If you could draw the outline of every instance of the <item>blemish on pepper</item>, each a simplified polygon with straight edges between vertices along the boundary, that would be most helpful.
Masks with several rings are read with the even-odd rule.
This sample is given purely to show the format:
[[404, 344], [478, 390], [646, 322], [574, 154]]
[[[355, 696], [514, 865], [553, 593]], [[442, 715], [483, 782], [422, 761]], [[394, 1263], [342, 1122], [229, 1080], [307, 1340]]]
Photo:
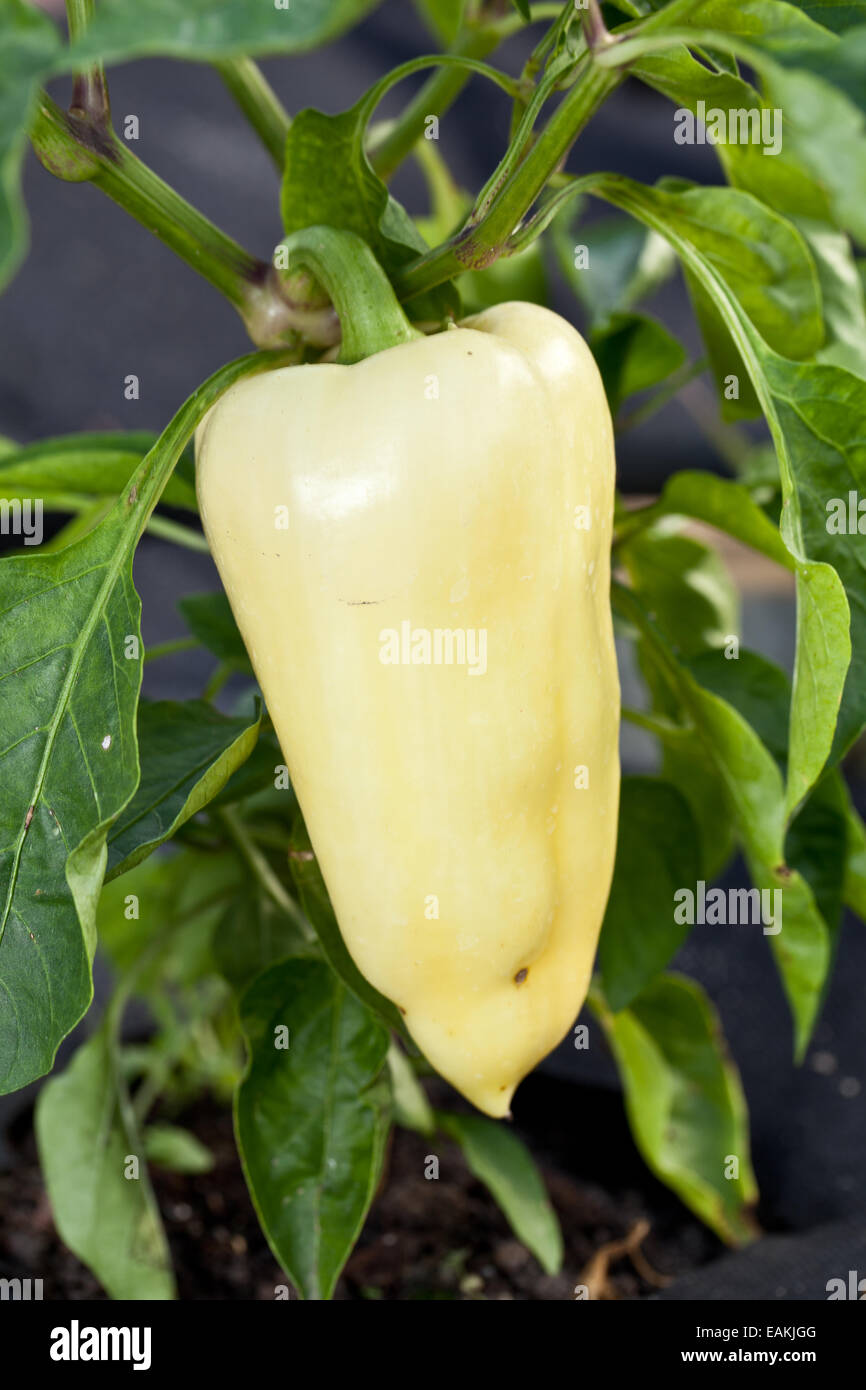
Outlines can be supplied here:
[[528, 968], [523, 968], [518, 971], [514, 978], [514, 982], [519, 985], [524, 982], [528, 975]]

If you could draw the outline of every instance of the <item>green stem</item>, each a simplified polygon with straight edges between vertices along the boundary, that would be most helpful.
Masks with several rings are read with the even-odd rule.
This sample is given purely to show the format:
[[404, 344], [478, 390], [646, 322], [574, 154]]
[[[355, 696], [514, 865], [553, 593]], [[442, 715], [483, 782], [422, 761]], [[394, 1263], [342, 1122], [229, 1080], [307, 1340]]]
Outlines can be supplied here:
[[[410, 152], [424, 132], [427, 117], [443, 115], [451, 107], [471, 76], [470, 70], [450, 66], [440, 68], [427, 80], [399, 117], [389, 128], [381, 142], [371, 153], [370, 158], [374, 168], [381, 178], [387, 180]], [[483, 58], [497, 47], [501, 37], [496, 27], [484, 26], [465, 30], [459, 37], [452, 50], [453, 55], [478, 59]]]
[[[71, 110], [86, 117], [97, 125], [106, 125], [110, 118], [110, 110], [104, 68], [99, 62], [88, 70], [75, 75]], [[82, 37], [93, 18], [95, 0], [65, 0], [70, 44]]]
[[218, 664], [206, 685], [202, 697], [206, 701], [213, 701], [234, 673], [235, 669], [230, 663], [223, 662]]
[[97, 125], [74, 111], [66, 114], [47, 94], [41, 93], [30, 137], [39, 159], [50, 172], [67, 181], [94, 183], [228, 298], [241, 315], [252, 341], [259, 347], [294, 346], [300, 355], [300, 332], [304, 332], [310, 341], [323, 346], [333, 342], [333, 317], [328, 310], [311, 311], [308, 305], [294, 302], [271, 266], [253, 257], [200, 213], [127, 149], [108, 126]]
[[410, 299], [469, 269], [482, 269], [496, 259], [508, 245], [509, 240], [584, 127], [610, 94], [623, 80], [624, 74], [614, 70], [606, 71], [589, 64], [582, 78], [568, 93], [552, 116], [546, 128], [524, 159], [492, 196], [486, 212], [475, 225], [468, 225], [455, 237], [441, 246], [412, 262], [395, 276], [395, 286], [401, 299]]
[[129, 212], [243, 311], [250, 284], [261, 278], [261, 264], [189, 204], [124, 146], [111, 130], [95, 130], [88, 121], [72, 113], [66, 114], [47, 94], [41, 94], [31, 135], [37, 153], [50, 172], [73, 181], [90, 181]]
[[242, 112], [258, 135], [280, 172], [284, 163], [286, 138], [291, 124], [290, 118], [278, 97], [257, 64], [251, 58], [241, 57], [216, 62], [215, 67]]
[[152, 534], [188, 549], [201, 553], [210, 554], [208, 543], [203, 535], [166, 517], [155, 514], [149, 520], [147, 529]]
[[255, 878], [277, 907], [295, 922], [308, 940], [316, 940], [315, 934], [294, 900], [288, 893], [264, 856], [252, 839], [240, 817], [229, 806], [215, 810], [215, 817], [223, 826]]
[[399, 304], [388, 279], [369, 246], [351, 231], [319, 226], [306, 228], [285, 238], [275, 252], [275, 264], [282, 273], [303, 269], [310, 272], [326, 291], [335, 307], [342, 328], [342, 343], [338, 360], [342, 363], [351, 364], [395, 345], [407, 343], [422, 336], [412, 327]]
[[193, 637], [184, 637], [166, 641], [146, 649], [143, 658], [144, 663], [160, 659], [178, 652], [201, 648], [202, 644], [199, 640]]

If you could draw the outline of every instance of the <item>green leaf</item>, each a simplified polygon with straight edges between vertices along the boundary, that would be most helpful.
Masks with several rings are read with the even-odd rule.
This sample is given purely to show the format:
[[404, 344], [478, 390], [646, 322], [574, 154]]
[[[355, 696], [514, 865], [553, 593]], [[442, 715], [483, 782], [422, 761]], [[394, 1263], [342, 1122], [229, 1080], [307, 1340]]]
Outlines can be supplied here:
[[866, 241], [866, 209], [862, 193], [866, 178], [866, 121], [862, 111], [845, 95], [815, 74], [765, 62], [762, 68], [767, 99], [785, 112], [785, 139], [788, 147], [813, 178], [825, 187], [834, 222], [851, 233], [861, 242]]
[[[0, 489], [5, 497], [42, 496], [47, 508], [53, 496], [75, 494], [96, 499], [115, 499], [126, 489], [134, 472], [157, 441], [155, 435], [144, 432], [101, 432], [73, 435], [44, 440], [22, 448], [16, 446], [0, 458]], [[197, 511], [192, 456], [186, 452], [165, 485], [161, 498], [164, 504]]]
[[201, 417], [227, 387], [242, 376], [285, 361], [285, 353], [253, 355], [219, 370], [186, 402], [143, 462], [103, 522], [83, 539], [57, 554], [15, 554], [0, 561], [0, 605], [4, 634], [0, 673], [0, 769], [4, 789], [0, 820], [0, 1090], [16, 1089], [50, 1069], [59, 1042], [80, 1018], [90, 1002], [95, 908], [106, 865], [108, 829], [136, 791], [139, 773], [135, 719], [141, 675], [138, 598], [131, 579], [134, 550], [176, 462]]
[[[385, 84], [380, 82], [351, 109], [334, 117], [313, 109], [302, 110], [293, 120], [287, 139], [281, 199], [284, 230], [287, 235], [310, 225], [326, 225], [354, 232], [367, 242], [389, 275], [428, 249], [415, 224], [372, 167], [366, 153], [365, 139], [368, 122]], [[406, 305], [410, 317], [442, 317], [448, 309], [456, 313], [458, 300], [447, 284], [419, 301]]]
[[181, 23], [174, 0], [137, 0], [132, 10], [126, 0], [100, 0], [94, 19], [83, 36], [66, 53], [57, 66], [60, 71], [75, 70], [98, 58], [109, 64], [149, 55], [163, 55], [195, 61], [249, 55], [302, 53], [330, 41], [362, 19], [380, 0], [305, 0], [301, 3], [262, 3], [258, 0], [184, 0]]
[[217, 967], [236, 992], [241, 993], [261, 974], [272, 965], [289, 958], [316, 954], [316, 949], [306, 940], [297, 923], [287, 912], [281, 910], [269, 895], [252, 883], [246, 883], [224, 912], [213, 939], [213, 954]]
[[[615, 1014], [595, 991], [590, 1001], [604, 1028], [620, 1072], [629, 1122], [636, 1142], [648, 1166], [713, 1230], [729, 1244], [742, 1244], [758, 1234], [750, 1213], [758, 1194], [751, 1163], [746, 1102], [736, 1068], [728, 1056], [716, 1014], [699, 985], [680, 976], [666, 975], [653, 982], [629, 1009]], [[738, 1176], [731, 1176], [734, 1160]]]
[[435, 1131], [435, 1115], [417, 1078], [407, 1054], [393, 1041], [389, 1047], [388, 1062], [393, 1100], [395, 1123], [421, 1134], [431, 1136]]
[[191, 633], [212, 653], [222, 662], [252, 675], [252, 667], [241, 636], [236, 624], [228, 599], [223, 591], [186, 596], [179, 601], [178, 607]]
[[644, 315], [615, 313], [609, 318], [603, 327], [591, 336], [590, 343], [603, 380], [611, 412], [615, 415], [624, 401], [632, 395], [647, 389], [666, 379], [684, 363], [686, 354], [682, 344], [660, 323]]
[[623, 548], [623, 557], [635, 588], [665, 634], [684, 656], [723, 644], [729, 636], [739, 631], [739, 607], [737, 591], [717, 551], [693, 538], [655, 528], [639, 534]]
[[556, 1274], [562, 1266], [563, 1246], [560, 1225], [534, 1161], [524, 1145], [504, 1124], [481, 1116], [457, 1114], [436, 1111], [438, 1126], [461, 1146], [470, 1170], [488, 1189], [504, 1213], [516, 1236], [533, 1254], [548, 1274]]
[[[787, 116], [785, 112], [782, 130], [782, 149], [772, 156], [764, 155], [764, 144], [751, 141], [736, 143], [714, 144], [706, 137], [732, 186], [755, 196], [777, 212], [787, 215], [803, 215], [826, 221], [830, 215], [830, 204], [823, 180], [816, 177], [791, 147], [787, 139]], [[703, 111], [744, 112], [743, 123], [767, 122], [767, 134], [772, 139], [776, 107], [752, 85], [737, 75], [710, 72], [685, 46], [675, 46], [665, 52], [646, 55], [635, 64], [634, 73], [645, 84], [669, 98], [679, 111], [687, 110], [696, 116], [701, 102]], [[678, 124], [675, 128], [675, 140], [678, 130], [686, 128]], [[700, 126], [694, 132], [699, 139]]]
[[528, 22], [531, 20], [531, 13], [529, 0], [512, 0], [513, 5], [520, 15]]
[[[602, 329], [614, 314], [627, 313], [656, 290], [676, 270], [676, 259], [667, 242], [655, 232], [648, 231], [633, 220], [619, 216], [602, 218], [587, 225], [577, 225], [574, 212], [569, 209], [554, 220], [552, 232], [553, 244], [559, 266], [575, 294], [590, 312], [592, 329]], [[575, 265], [577, 248], [586, 247], [586, 267]]]
[[21, 0], [5, 0], [0, 19], [0, 290], [13, 277], [23, 257], [27, 238], [27, 219], [20, 187], [21, 169], [26, 148], [29, 124], [41, 82], [60, 47], [59, 33], [49, 19]]
[[386, 1025], [407, 1036], [406, 1028], [399, 1009], [370, 985], [356, 966], [343, 940], [318, 863], [315, 857], [305, 828], [299, 820], [291, 836], [289, 860], [292, 877], [305, 915], [317, 933], [326, 957], [332, 968], [360, 1002], [381, 1018]]
[[155, 1165], [177, 1172], [191, 1174], [202, 1174], [212, 1170], [215, 1162], [212, 1152], [189, 1130], [175, 1125], [159, 1122], [147, 1126], [144, 1133], [144, 1146], [147, 1159]]
[[[324, 962], [292, 959], [272, 967], [253, 984], [241, 1000], [241, 1023], [249, 1048], [249, 1064], [236, 1096], [235, 1117], [239, 1150], [252, 1199], [272, 1251], [305, 1299], [329, 1299], [341, 1270], [356, 1241], [379, 1182], [389, 1121], [387, 1086], [381, 1077], [388, 1050], [388, 1032], [349, 992]], [[285, 1028], [288, 1046], [279, 1046]]]
[[866, 22], [866, 0], [788, 0], [816, 22], [837, 33], [842, 33], [854, 26]]
[[826, 334], [825, 345], [816, 356], [821, 362], [838, 365], [861, 377], [866, 377], [866, 297], [848, 237], [831, 227], [799, 217], [797, 224], [807, 241], [817, 268], [821, 287]]
[[518, 300], [547, 305], [549, 296], [549, 290], [541, 244], [537, 241], [514, 255], [498, 259], [483, 270], [468, 272], [458, 277], [456, 284], [463, 304], [464, 315], [476, 313], [501, 303]]
[[[866, 383], [837, 367], [806, 367], [778, 356], [762, 339], [726, 279], [727, 270], [706, 247], [713, 230], [679, 217], [678, 195], [646, 189], [615, 176], [602, 175], [593, 190], [667, 236], [690, 271], [711, 295], [747, 367], [775, 443], [783, 487], [783, 537], [797, 564], [798, 620], [797, 662], [791, 716], [789, 772], [786, 811], [790, 814], [809, 792], [832, 750], [842, 752], [866, 721], [866, 611], [855, 537], [842, 544], [828, 535], [822, 499], [838, 495], [835, 489], [863, 471], [857, 443], [859, 423], [866, 412]], [[852, 663], [850, 626], [854, 639], [854, 659]]]
[[[719, 776], [756, 887], [782, 896], [783, 918], [763, 925], [775, 957], [795, 1023], [795, 1055], [802, 1057], [821, 1004], [831, 959], [830, 933], [805, 879], [785, 863], [785, 806], [784, 781], [776, 760], [741, 713], [723, 698], [703, 686], [676, 657], [660, 630], [651, 622], [632, 592], [614, 585], [615, 606], [634, 620], [644, 640], [644, 660], [656, 666], [656, 678], [665, 680]], [[725, 670], [725, 658], [718, 653], [704, 659]], [[742, 686], [730, 673], [735, 690]]]
[[849, 804], [846, 820], [846, 860], [843, 893], [844, 902], [860, 917], [861, 921], [866, 922], [866, 826], [854, 807]]
[[[175, 1297], [167, 1243], [148, 1176], [144, 1148], [120, 1072], [114, 1032], [109, 1020], [76, 1052], [65, 1071], [44, 1084], [36, 1103], [35, 1127], [40, 1159], [58, 1232], [69, 1249], [92, 1270], [112, 1298], [120, 1300], [166, 1300]], [[131, 1173], [130, 1159], [138, 1159], [138, 1173]]]
[[701, 876], [697, 830], [688, 803], [672, 784], [650, 777], [624, 777], [621, 789], [616, 863], [600, 940], [600, 963], [605, 994], [614, 1012], [626, 1007], [669, 962], [688, 935], [688, 927], [674, 921], [675, 891], [695, 884]]
[[122, 977], [134, 973], [135, 995], [163, 1001], [168, 992], [184, 988], [216, 972], [212, 945], [216, 929], [228, 905], [243, 891], [250, 891], [245, 867], [237, 855], [227, 849], [216, 854], [185, 848], [175, 853], [159, 853], [135, 866], [129, 873], [106, 884], [100, 896], [96, 920], [100, 950], [106, 953], [115, 971]]
[[[700, 520], [730, 535], [789, 570], [795, 570], [795, 561], [776, 528], [754, 499], [749, 488], [740, 483], [708, 473], [685, 470], [673, 475], [668, 479], [658, 500], [651, 508], [652, 515], [682, 515]], [[774, 476], [777, 470], [773, 459]]]
[[227, 718], [206, 701], [141, 701], [138, 713], [139, 752], [142, 771], [137, 791], [113, 824], [108, 836], [107, 879], [123, 874], [175, 834], [176, 830], [209, 803], [251, 753], [259, 735], [261, 711], [252, 723], [246, 718]]

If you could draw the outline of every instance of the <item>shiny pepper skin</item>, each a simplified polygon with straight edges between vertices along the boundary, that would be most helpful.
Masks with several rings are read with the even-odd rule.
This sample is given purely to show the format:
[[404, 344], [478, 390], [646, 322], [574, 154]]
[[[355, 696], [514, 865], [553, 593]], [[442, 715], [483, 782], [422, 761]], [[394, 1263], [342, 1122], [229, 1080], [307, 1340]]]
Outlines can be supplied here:
[[543, 307], [514, 302], [497, 306], [453, 329], [380, 352], [354, 365], [318, 364], [287, 368], [239, 382], [210, 411], [197, 438], [197, 487], [205, 532], [268, 706], [346, 945], [366, 979], [402, 1009], [410, 1033], [434, 1067], [487, 1115], [506, 1116], [516, 1085], [569, 1031], [585, 998], [614, 862], [619, 792], [619, 690], [608, 598], [615, 462], [612, 426], [599, 374], [585, 342], [569, 324]]

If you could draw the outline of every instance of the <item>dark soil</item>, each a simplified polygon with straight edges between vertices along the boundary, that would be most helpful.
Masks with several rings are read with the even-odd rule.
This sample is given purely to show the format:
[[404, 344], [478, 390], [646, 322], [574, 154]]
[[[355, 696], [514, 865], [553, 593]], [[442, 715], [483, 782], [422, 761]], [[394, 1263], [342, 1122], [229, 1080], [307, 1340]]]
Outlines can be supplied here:
[[[588, 1285], [592, 1297], [632, 1298], [646, 1296], [675, 1276], [707, 1261], [719, 1248], [714, 1239], [675, 1202], [662, 1212], [648, 1210], [646, 1195], [631, 1190], [612, 1194], [597, 1186], [580, 1184], [553, 1165], [542, 1162], [542, 1172], [563, 1228], [566, 1250], [563, 1272], [549, 1276], [517, 1240], [487, 1190], [470, 1174], [457, 1147], [439, 1137], [434, 1141], [396, 1130], [389, 1150], [383, 1183], [362, 1235], [336, 1290], [336, 1299], [423, 1299], [553, 1301], [574, 1299], [576, 1284]], [[216, 1164], [208, 1174], [191, 1176], [155, 1169], [153, 1182], [171, 1245], [181, 1300], [272, 1300], [286, 1282], [261, 1233], [238, 1162], [229, 1113], [203, 1102], [182, 1119], [214, 1153]], [[106, 1298], [93, 1276], [64, 1246], [55, 1231], [26, 1115], [10, 1137], [18, 1161], [12, 1170], [0, 1173], [0, 1277], [41, 1276], [45, 1300], [81, 1300]], [[439, 1158], [439, 1180], [424, 1178], [426, 1155], [433, 1151]], [[631, 1238], [630, 1253], [617, 1244]]]

